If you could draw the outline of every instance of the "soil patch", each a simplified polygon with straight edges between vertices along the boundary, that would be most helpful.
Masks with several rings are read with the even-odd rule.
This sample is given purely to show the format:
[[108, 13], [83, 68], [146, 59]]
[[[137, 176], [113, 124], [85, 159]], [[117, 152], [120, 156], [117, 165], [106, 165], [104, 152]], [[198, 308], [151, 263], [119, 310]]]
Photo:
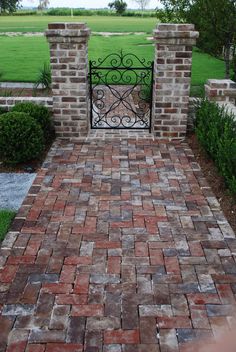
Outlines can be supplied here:
[[197, 161], [200, 165], [203, 172], [208, 182], [216, 196], [227, 219], [236, 234], [236, 197], [230, 195], [224, 183], [223, 178], [219, 174], [216, 167], [213, 162], [199, 144], [197, 138], [195, 134], [189, 134], [187, 140], [194, 154]]

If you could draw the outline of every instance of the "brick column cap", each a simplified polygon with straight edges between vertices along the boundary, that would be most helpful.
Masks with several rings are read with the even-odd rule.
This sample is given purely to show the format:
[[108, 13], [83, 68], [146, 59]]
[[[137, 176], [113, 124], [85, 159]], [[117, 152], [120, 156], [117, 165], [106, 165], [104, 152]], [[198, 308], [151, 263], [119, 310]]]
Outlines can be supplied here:
[[92, 31], [88, 28], [86, 23], [80, 22], [68, 22], [64, 23], [60, 22], [55, 22], [57, 23], [49, 23], [48, 26], [48, 30], [44, 33], [48, 37], [89, 37]]
[[229, 88], [236, 89], [236, 83], [233, 81], [229, 79], [208, 79], [206, 83], [206, 85], [210, 86], [212, 88]]
[[184, 39], [182, 38], [193, 39], [197, 39], [199, 36], [199, 32], [198, 32], [194, 30], [195, 28], [193, 24], [175, 24], [170, 23], [166, 24], [167, 23], [162, 23], [157, 25], [157, 27], [154, 31], [154, 39], [170, 39], [179, 38]]

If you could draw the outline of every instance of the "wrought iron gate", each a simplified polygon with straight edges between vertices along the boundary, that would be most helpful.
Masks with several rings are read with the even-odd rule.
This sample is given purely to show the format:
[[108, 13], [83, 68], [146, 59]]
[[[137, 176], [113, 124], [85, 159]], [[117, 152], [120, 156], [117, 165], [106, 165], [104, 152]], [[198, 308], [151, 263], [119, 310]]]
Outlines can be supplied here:
[[96, 129], [105, 129], [109, 128], [120, 129], [146, 129], [151, 130], [152, 100], [153, 76], [153, 62], [140, 59], [135, 54], [124, 54], [122, 51], [119, 53], [110, 54], [103, 59], [99, 59], [96, 61], [90, 61], [89, 75], [90, 83], [90, 100], [91, 122], [91, 128]]

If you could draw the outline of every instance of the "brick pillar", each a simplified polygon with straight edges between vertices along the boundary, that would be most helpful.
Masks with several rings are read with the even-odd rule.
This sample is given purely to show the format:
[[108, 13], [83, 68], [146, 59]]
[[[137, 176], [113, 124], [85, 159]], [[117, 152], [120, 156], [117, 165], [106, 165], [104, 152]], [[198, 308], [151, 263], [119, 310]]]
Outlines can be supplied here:
[[154, 32], [155, 50], [154, 79], [154, 90], [153, 101], [154, 105], [153, 110], [154, 114], [153, 121], [153, 131], [155, 136], [162, 139], [176, 140], [183, 139], [186, 134], [188, 109], [190, 89], [191, 79], [192, 53], [192, 48], [196, 43], [199, 33], [194, 30], [194, 25], [190, 24], [159, 24]]
[[52, 77], [53, 107], [54, 119], [57, 137], [74, 139], [79, 137], [86, 136], [89, 128], [88, 80], [88, 40], [90, 35], [90, 31], [84, 23], [53, 23], [48, 25], [48, 29], [46, 35], [50, 48], [50, 57]]
[[236, 83], [233, 81], [229, 79], [209, 79], [205, 85], [205, 96], [206, 96], [208, 100], [212, 101], [223, 102], [229, 102], [234, 104], [236, 100]]

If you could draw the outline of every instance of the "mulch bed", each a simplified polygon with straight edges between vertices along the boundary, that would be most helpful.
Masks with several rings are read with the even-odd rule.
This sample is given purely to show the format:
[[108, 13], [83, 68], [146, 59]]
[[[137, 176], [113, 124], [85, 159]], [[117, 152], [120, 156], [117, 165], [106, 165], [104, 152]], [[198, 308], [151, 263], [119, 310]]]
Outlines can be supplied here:
[[187, 141], [192, 149], [197, 161], [200, 165], [205, 176], [208, 182], [216, 196], [218, 200], [227, 219], [236, 234], [236, 197], [229, 194], [229, 192], [226, 187], [223, 179], [219, 174], [214, 163], [200, 146], [195, 135], [196, 134], [189, 134], [187, 140]]

